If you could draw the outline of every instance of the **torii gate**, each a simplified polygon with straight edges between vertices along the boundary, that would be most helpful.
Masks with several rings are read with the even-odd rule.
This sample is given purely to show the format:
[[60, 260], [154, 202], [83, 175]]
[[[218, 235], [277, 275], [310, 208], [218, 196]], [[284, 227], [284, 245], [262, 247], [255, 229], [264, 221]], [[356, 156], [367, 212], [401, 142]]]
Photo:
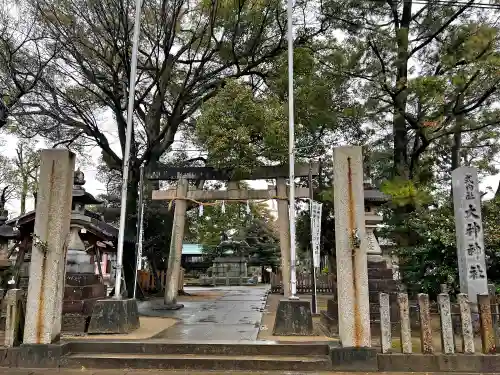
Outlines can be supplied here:
[[[286, 182], [289, 172], [288, 166], [266, 166], [257, 168], [253, 173], [246, 175], [239, 175], [237, 180], [233, 178], [234, 174], [232, 170], [225, 170], [203, 167], [167, 168], [153, 172], [148, 178], [152, 180], [178, 180], [177, 189], [159, 190], [152, 191], [152, 200], [179, 200], [175, 206], [173, 227], [168, 265], [165, 295], [165, 305], [175, 309], [183, 307], [177, 304], [178, 282], [180, 270], [187, 200], [200, 202], [214, 200], [263, 200], [278, 199], [278, 217], [283, 288], [285, 297], [289, 297], [290, 289], [290, 252], [288, 190]], [[188, 180], [224, 180], [229, 182], [228, 190], [223, 191], [189, 190]], [[276, 186], [271, 186], [264, 190], [238, 189], [238, 181], [245, 180], [260, 180], [262, 179], [276, 179]], [[319, 163], [297, 163], [295, 167], [295, 177], [309, 177], [311, 170], [313, 176], [317, 176], [319, 172]], [[309, 188], [296, 188], [295, 192], [296, 198], [309, 198]]]

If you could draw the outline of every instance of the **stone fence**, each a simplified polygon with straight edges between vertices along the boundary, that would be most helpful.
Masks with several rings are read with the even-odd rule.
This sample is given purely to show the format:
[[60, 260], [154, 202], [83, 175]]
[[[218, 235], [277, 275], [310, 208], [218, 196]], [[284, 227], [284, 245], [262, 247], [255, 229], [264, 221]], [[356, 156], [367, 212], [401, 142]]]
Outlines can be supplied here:
[[[438, 351], [446, 355], [458, 353], [473, 354], [480, 351], [484, 354], [496, 354], [497, 341], [500, 340], [498, 329], [498, 301], [488, 295], [478, 295], [478, 304], [470, 304], [467, 294], [458, 294], [456, 299], [458, 307], [454, 308], [451, 303], [449, 294], [443, 293], [437, 296], [437, 312], [439, 316], [439, 332], [433, 332], [437, 327], [431, 323], [431, 306], [428, 294], [418, 294], [417, 299], [419, 325], [419, 349], [422, 354], [432, 354]], [[380, 346], [382, 354], [396, 353], [392, 335], [395, 328], [391, 322], [391, 309], [399, 322], [396, 330], [400, 335], [399, 351], [403, 354], [412, 354], [414, 350], [412, 336], [409, 300], [407, 293], [397, 293], [397, 315], [391, 307], [391, 302], [389, 293], [379, 293], [380, 321]], [[453, 323], [453, 315], [458, 315], [458, 328]], [[436, 336], [440, 337], [440, 349], [436, 348]]]

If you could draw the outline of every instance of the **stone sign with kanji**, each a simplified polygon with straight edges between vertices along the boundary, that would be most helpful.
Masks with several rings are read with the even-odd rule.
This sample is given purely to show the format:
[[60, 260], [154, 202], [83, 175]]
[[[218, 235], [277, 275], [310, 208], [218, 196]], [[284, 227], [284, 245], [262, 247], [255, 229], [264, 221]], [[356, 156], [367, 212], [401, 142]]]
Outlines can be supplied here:
[[453, 197], [455, 217], [457, 245], [457, 251], [459, 268], [460, 284], [460, 292], [468, 294], [470, 302], [477, 302], [477, 294], [488, 294], [484, 246], [483, 227], [481, 215], [481, 195], [479, 191], [477, 172], [475, 168], [467, 167], [461, 167], [452, 172]]

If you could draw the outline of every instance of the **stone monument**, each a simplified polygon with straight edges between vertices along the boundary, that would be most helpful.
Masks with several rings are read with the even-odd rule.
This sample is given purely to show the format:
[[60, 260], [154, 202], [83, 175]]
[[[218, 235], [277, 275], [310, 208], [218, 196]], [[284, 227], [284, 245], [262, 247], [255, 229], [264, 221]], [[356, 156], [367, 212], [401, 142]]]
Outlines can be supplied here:
[[368, 242], [366, 236], [365, 223], [362, 154], [362, 147], [339, 147], [334, 149], [334, 195], [336, 248], [339, 333], [341, 342], [344, 347], [371, 347], [367, 261], [367, 254]]
[[456, 169], [452, 173], [453, 200], [454, 206], [456, 231], [458, 263], [459, 267], [460, 289], [461, 293], [467, 294], [471, 303], [477, 303], [477, 294], [488, 295], [488, 284], [486, 272], [482, 218], [481, 215], [481, 197], [478, 185], [478, 180], [477, 169], [470, 167], [461, 167]]
[[68, 243], [68, 235], [70, 227], [73, 178], [75, 159], [75, 155], [67, 150], [59, 149], [42, 150], [37, 198], [37, 202], [33, 244], [29, 274], [28, 293], [23, 344], [49, 344], [59, 339], [61, 330], [61, 323], [64, 280], [65, 276], [66, 254]]

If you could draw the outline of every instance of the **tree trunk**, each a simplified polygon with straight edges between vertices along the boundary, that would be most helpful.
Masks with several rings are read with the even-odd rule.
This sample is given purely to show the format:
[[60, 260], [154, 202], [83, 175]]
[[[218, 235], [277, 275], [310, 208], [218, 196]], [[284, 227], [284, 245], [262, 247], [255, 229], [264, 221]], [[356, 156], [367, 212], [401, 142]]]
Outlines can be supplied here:
[[403, 8], [401, 21], [396, 19], [395, 21], [398, 26], [396, 29], [397, 53], [396, 68], [396, 91], [394, 99], [393, 136], [394, 147], [393, 162], [393, 176], [405, 179], [409, 179], [408, 150], [407, 152], [408, 142], [408, 135], [405, 116], [407, 104], [407, 86], [408, 64], [409, 27], [411, 20], [411, 15], [412, 1], [405, 1]]
[[29, 188], [28, 184], [28, 180], [27, 176], [22, 176], [22, 188], [20, 198], [20, 215], [24, 215], [26, 211], [26, 202]]
[[[460, 156], [462, 144], [462, 140], [461, 136], [465, 118], [464, 114], [460, 114], [455, 117], [455, 126], [453, 130], [453, 142], [452, 146], [451, 167], [451, 172], [456, 169], [460, 167], [461, 163], [461, 159]], [[457, 101], [457, 107], [460, 111], [463, 105], [463, 95], [460, 95]]]

